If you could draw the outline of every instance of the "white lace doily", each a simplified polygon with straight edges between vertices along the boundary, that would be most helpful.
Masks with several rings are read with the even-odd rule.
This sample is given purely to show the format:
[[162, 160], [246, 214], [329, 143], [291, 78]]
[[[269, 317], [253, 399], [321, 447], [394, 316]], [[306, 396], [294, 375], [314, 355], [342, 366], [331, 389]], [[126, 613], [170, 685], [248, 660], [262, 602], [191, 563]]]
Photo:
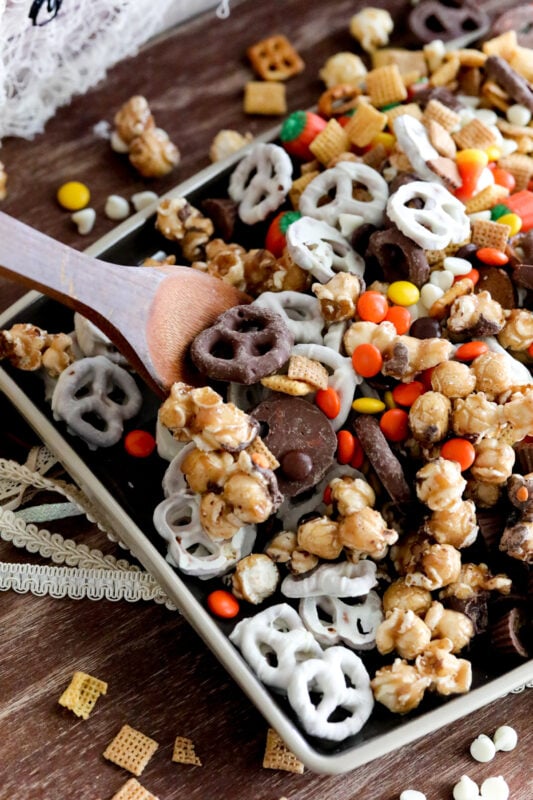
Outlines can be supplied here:
[[217, 5], [217, 17], [229, 16], [229, 0], [218, 3], [214, 0], [93, 0], [86, 2], [74, 0], [0, 0], [0, 140], [7, 135], [29, 138], [43, 130], [44, 125], [58, 107], [68, 102], [73, 95], [83, 93], [103, 78], [108, 68], [127, 56], [133, 55], [143, 43], [169, 25], [179, 22]]

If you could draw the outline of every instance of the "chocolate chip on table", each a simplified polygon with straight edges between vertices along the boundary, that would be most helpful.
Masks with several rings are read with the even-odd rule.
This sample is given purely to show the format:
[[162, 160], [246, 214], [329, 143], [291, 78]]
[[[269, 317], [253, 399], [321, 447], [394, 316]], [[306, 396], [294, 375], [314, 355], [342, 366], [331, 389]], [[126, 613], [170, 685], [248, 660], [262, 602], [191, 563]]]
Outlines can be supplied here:
[[285, 496], [292, 497], [315, 485], [323, 476], [333, 460], [337, 446], [337, 439], [331, 423], [317, 406], [300, 398], [277, 394], [259, 404], [250, 414], [259, 422], [263, 441], [280, 463], [280, 468], [276, 472], [280, 490]]
[[404, 475], [402, 465], [391, 449], [380, 428], [378, 420], [368, 415], [361, 415], [355, 419], [354, 425], [356, 434], [368, 459], [392, 500], [397, 503], [409, 503], [412, 499], [412, 494]]

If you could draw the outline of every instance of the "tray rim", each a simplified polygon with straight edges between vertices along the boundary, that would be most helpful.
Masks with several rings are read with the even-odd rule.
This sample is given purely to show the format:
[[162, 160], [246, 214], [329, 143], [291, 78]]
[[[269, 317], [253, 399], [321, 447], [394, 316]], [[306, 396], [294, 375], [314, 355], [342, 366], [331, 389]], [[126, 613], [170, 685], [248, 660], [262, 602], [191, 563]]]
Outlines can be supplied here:
[[[238, 651], [170, 565], [50, 421], [31, 401], [6, 371], [0, 367], [0, 389], [62, 463], [72, 477], [93, 501], [97, 501], [118, 537], [160, 584], [192, 627], [271, 726], [276, 729], [287, 745], [308, 768], [319, 774], [342, 774], [381, 757], [441, 728], [496, 700], [533, 680], [533, 659], [492, 680], [487, 684], [448, 701], [443, 705], [370, 740], [339, 753], [323, 754], [313, 748], [293, 723], [272, 700], [270, 692], [254, 675]], [[228, 158], [209, 166], [182, 182], [103, 236], [85, 250], [88, 255], [98, 256], [136, 230], [154, 213], [162, 197], [186, 196], [221, 174], [238, 161], [259, 141], [268, 142], [280, 133], [278, 125], [258, 137], [249, 145]], [[40, 293], [31, 290], [0, 314], [0, 328], [41, 297]]]

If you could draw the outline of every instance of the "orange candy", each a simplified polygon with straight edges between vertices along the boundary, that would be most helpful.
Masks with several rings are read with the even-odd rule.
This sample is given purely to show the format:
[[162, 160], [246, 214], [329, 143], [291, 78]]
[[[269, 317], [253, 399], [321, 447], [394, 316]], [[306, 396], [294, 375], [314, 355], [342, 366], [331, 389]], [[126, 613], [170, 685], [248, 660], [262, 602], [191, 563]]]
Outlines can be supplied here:
[[350, 466], [355, 469], [359, 469], [362, 467], [364, 460], [364, 451], [360, 442], [355, 436], [354, 438], [354, 453], [352, 458], [350, 462]]
[[379, 323], [385, 320], [389, 307], [386, 297], [377, 291], [365, 291], [360, 296], [357, 302], [357, 313], [361, 320]]
[[233, 618], [239, 613], [240, 607], [238, 602], [234, 595], [225, 590], [215, 590], [208, 595], [207, 600], [207, 604], [210, 611], [217, 616], [224, 618]]
[[318, 407], [329, 419], [334, 419], [338, 414], [341, 408], [341, 404], [339, 395], [335, 389], [329, 386], [327, 389], [321, 389], [316, 392], [315, 398], [315, 402]]
[[522, 224], [521, 231], [526, 232], [533, 227], [533, 192], [528, 189], [524, 189], [511, 195], [505, 199], [505, 204], [510, 210], [521, 218]]
[[419, 381], [410, 381], [412, 382], [399, 384], [392, 390], [392, 395], [394, 400], [398, 405], [410, 407], [420, 395], [426, 391], [423, 383]]
[[528, 347], [528, 351], [529, 356], [533, 358], [533, 343]]
[[495, 184], [504, 187], [508, 189], [511, 194], [514, 190], [516, 185], [516, 181], [513, 175], [508, 171], [498, 167], [495, 167], [491, 170], [493, 175]]
[[467, 279], [471, 280], [475, 286], [478, 282], [480, 277], [478, 269], [473, 268], [471, 271], [463, 275], [457, 275], [454, 279], [454, 284], [460, 280]]
[[375, 345], [369, 343], [365, 343], [356, 347], [352, 355], [352, 364], [356, 372], [360, 375], [366, 378], [375, 376], [379, 373], [383, 365], [383, 361], [381, 353]]
[[331, 504], [332, 496], [332, 490], [330, 485], [327, 485], [325, 489], [323, 495], [323, 502], [327, 505]]
[[355, 445], [355, 438], [350, 431], [344, 429], [337, 432], [337, 461], [341, 464], [349, 464], [355, 453], [356, 446]]
[[484, 353], [488, 352], [489, 348], [485, 342], [474, 340], [461, 345], [456, 349], [454, 356], [455, 359], [461, 361], [471, 361]]
[[476, 454], [474, 446], [468, 440], [460, 438], [454, 438], [445, 442], [441, 449], [440, 454], [443, 458], [458, 462], [462, 472], [470, 468], [474, 462]]
[[151, 455], [156, 446], [155, 438], [149, 432], [142, 430], [132, 430], [124, 437], [124, 447], [127, 453], [132, 456], [138, 458], [145, 458]]
[[389, 441], [396, 442], [401, 442], [406, 440], [409, 435], [409, 415], [404, 409], [394, 408], [385, 412], [380, 419], [379, 425], [384, 435]]
[[400, 306], [391, 306], [387, 312], [384, 320], [389, 321], [395, 326], [398, 335], [403, 335], [407, 333], [412, 323], [411, 316], [407, 308]]
[[426, 391], [432, 390], [432, 375], [435, 368], [431, 367], [423, 371], [420, 376], [420, 379]]
[[493, 266], [502, 266], [508, 263], [509, 257], [503, 252], [495, 248], [487, 247], [477, 249], [476, 254], [476, 258], [485, 264]]

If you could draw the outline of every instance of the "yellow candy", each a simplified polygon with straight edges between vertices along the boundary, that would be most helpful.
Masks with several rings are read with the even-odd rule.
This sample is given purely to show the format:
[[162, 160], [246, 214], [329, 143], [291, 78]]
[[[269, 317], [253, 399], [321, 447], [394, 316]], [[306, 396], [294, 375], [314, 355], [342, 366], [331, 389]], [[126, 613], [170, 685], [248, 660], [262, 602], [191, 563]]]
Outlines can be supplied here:
[[390, 301], [396, 305], [407, 307], [416, 304], [420, 297], [419, 289], [412, 283], [408, 281], [395, 281], [388, 286], [387, 296]]
[[396, 138], [393, 134], [386, 132], [380, 132], [372, 139], [371, 143], [372, 147], [382, 144], [388, 153], [392, 152], [396, 142]]
[[390, 409], [395, 408], [397, 407], [395, 402], [391, 391], [389, 390], [388, 390], [384, 392], [384, 399], [386, 406]]
[[507, 225], [511, 228], [509, 235], [511, 237], [517, 234], [521, 230], [522, 226], [522, 220], [517, 214], [513, 213], [509, 213], [503, 215], [497, 219], [497, 222], [503, 224]]
[[489, 159], [487, 153], [482, 150], [474, 148], [469, 148], [457, 152], [456, 157], [456, 163], [458, 167], [466, 167], [471, 168], [475, 167], [479, 168], [483, 168], [487, 166]]
[[364, 414], [374, 414], [382, 412], [386, 407], [384, 402], [378, 399], [363, 397], [353, 400], [352, 407], [356, 412]]
[[485, 151], [487, 155], [489, 162], [497, 162], [501, 158], [502, 154], [501, 149], [495, 145], [490, 145]]
[[88, 187], [83, 183], [76, 181], [70, 181], [60, 186], [56, 195], [58, 203], [67, 210], [72, 211], [77, 211], [86, 207], [90, 200], [90, 192]]

